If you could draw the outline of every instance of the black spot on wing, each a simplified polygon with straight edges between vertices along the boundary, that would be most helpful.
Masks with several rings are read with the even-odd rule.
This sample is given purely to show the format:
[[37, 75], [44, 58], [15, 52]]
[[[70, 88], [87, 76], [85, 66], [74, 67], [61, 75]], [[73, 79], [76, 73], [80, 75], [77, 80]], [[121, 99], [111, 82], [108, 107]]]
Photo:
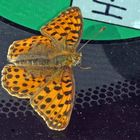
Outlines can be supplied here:
[[59, 100], [63, 98], [63, 94], [62, 96], [59, 92], [57, 95], [57, 99]]
[[44, 89], [46, 93], [50, 93], [50, 91], [49, 87], [46, 86]]
[[66, 96], [72, 93], [72, 91], [65, 91], [64, 93]]

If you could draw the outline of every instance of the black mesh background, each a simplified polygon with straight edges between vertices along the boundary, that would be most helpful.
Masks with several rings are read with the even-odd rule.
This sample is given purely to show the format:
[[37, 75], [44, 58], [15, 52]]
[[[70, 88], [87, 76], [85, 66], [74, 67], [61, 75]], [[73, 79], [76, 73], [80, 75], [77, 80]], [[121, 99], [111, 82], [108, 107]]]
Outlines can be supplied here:
[[[74, 68], [74, 71], [76, 83], [76, 97], [74, 110], [72, 116], [70, 123], [68, 127], [65, 131], [61, 132], [57, 132], [49, 130], [44, 122], [33, 110], [30, 105], [28, 100], [22, 100], [9, 96], [5, 90], [0, 87], [0, 140], [61, 140], [130, 140], [140, 140], [140, 80], [140, 64], [140, 59], [139, 39], [131, 39], [131, 40], [108, 42], [93, 42], [89, 44], [82, 50], [83, 55], [82, 62], [83, 67], [91, 67], [91, 70], [83, 70], [78, 67]], [[33, 34], [2, 22], [0, 22], [0, 69], [8, 63], [6, 58], [7, 52], [9, 46], [14, 40], [23, 39], [29, 37]], [[81, 41], [80, 47], [83, 43]]]

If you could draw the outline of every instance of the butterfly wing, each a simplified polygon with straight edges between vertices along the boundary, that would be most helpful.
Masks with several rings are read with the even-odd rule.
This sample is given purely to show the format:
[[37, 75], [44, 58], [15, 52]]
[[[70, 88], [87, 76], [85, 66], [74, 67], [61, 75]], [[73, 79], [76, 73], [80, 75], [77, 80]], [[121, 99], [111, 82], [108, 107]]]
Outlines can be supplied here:
[[47, 82], [43, 89], [37, 94], [32, 97], [30, 101], [32, 106], [35, 110], [46, 122], [49, 128], [60, 131], [60, 130], [64, 130], [67, 126], [69, 122], [71, 114], [73, 108], [74, 100], [75, 89], [74, 88], [74, 80], [71, 68], [67, 67], [64, 67], [60, 74], [55, 76], [49, 81], [51, 82]]
[[80, 41], [81, 36], [82, 32], [82, 17], [80, 9], [77, 7], [72, 7], [63, 12], [57, 17], [55, 18], [46, 25], [41, 28], [41, 33], [45, 36], [51, 36], [49, 37], [54, 39], [52, 40], [54, 40], [63, 46], [68, 48], [72, 48], [77, 47]]
[[2, 86], [7, 90], [10, 95], [20, 98], [29, 98], [36, 93], [36, 91], [42, 87], [46, 82], [45, 77], [40, 76], [36, 77], [32, 77], [34, 76], [32, 74], [27, 72], [25, 69], [26, 68], [16, 66], [12, 64], [8, 65], [7, 65], [3, 68], [2, 72], [2, 76], [1, 80], [2, 82]]
[[18, 60], [20, 61], [22, 58], [26, 59], [30, 59], [26, 56], [39, 55], [47, 55], [45, 54], [48, 50], [48, 49], [52, 50], [53, 46], [54, 48], [53, 42], [50, 38], [46, 36], [47, 37], [41, 36], [33, 36], [31, 37], [26, 39], [15, 41], [11, 44], [8, 50], [8, 54], [7, 57], [10, 62], [14, 62]]
[[[32, 54], [37, 52], [40, 53], [38, 46], [42, 46], [38, 44], [42, 44], [48, 48], [50, 48], [50, 49], [55, 46], [63, 47], [74, 48], [78, 46], [81, 37], [82, 29], [82, 16], [79, 8], [75, 7], [72, 7], [63, 12], [57, 17], [51, 21], [46, 25], [41, 28], [41, 33], [45, 36], [33, 36], [29, 38], [21, 40], [15, 41], [10, 45], [7, 56], [10, 61], [13, 62], [20, 56], [23, 56], [29, 52]], [[35, 47], [36, 45], [36, 51], [30, 51]], [[44, 51], [41, 51], [41, 53], [44, 52], [44, 53], [48, 50]], [[44, 50], [42, 49], [40, 49], [40, 50]]]
[[2, 79], [1, 77], [2, 82], [2, 86], [7, 90], [10, 95], [15, 96], [19, 98], [30, 98], [31, 95], [35, 94], [35, 91], [39, 88], [44, 84], [46, 83], [46, 78], [48, 78], [55, 73], [54, 70], [55, 69], [47, 69], [46, 67], [42, 66], [35, 66], [31, 64], [27, 64], [27, 66], [23, 65], [24, 61], [27, 61], [31, 59], [35, 59], [36, 56], [37, 58], [37, 59], [42, 57], [48, 59], [48, 56], [49, 52], [52, 56], [53, 54], [54, 47], [53, 43], [49, 37], [39, 36], [32, 36], [32, 37], [22, 40], [15, 41], [10, 45], [7, 56], [9, 61], [15, 63], [19, 62], [21, 63], [20, 66], [13, 65], [13, 64], [5, 66], [2, 71]]
[[33, 75], [27, 72], [23, 67], [19, 67], [12, 64], [11, 64], [4, 67], [2, 73], [2, 86], [8, 91], [10, 95], [20, 98], [29, 98], [32, 106], [35, 110], [46, 122], [49, 127], [49, 128], [60, 131], [66, 128], [69, 122], [71, 114], [73, 108], [75, 91], [74, 86], [74, 80], [71, 68], [68, 67], [63, 69], [56, 72], [57, 73], [53, 72], [55, 76], [54, 77], [50, 77], [48, 76], [50, 80], [48, 82], [45, 77], [39, 76], [41, 77], [33, 77]]

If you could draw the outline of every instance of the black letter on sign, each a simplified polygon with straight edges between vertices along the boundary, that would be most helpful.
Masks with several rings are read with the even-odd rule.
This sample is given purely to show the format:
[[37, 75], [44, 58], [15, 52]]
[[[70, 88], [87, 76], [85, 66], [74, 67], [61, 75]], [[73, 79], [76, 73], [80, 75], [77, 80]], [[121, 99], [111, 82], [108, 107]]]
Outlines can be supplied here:
[[[95, 2], [99, 4], [107, 6], [106, 7], [105, 12], [95, 11], [97, 10], [92, 10], [93, 13], [100, 14], [113, 17], [115, 18], [122, 19], [122, 17], [120, 16], [115, 15], [110, 13], [109, 11], [111, 7], [122, 10], [126, 11], [127, 9], [123, 7], [117, 6], [109, 3], [101, 2], [98, 0], [92, 0]], [[109, 1], [113, 2], [116, 0], [111, 0]]]

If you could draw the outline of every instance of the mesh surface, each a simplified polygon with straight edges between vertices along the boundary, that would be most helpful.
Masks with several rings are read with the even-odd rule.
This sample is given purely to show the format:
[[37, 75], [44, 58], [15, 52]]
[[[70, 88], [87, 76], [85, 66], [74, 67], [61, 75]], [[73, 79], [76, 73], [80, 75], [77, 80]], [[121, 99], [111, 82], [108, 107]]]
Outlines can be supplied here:
[[[130, 81], [126, 80], [122, 82], [120, 81], [119, 81], [115, 84], [111, 83], [110, 85], [104, 85], [100, 87], [96, 87], [95, 89], [91, 88], [86, 89], [82, 89], [76, 92], [75, 106], [74, 109], [77, 110], [80, 108], [85, 109], [89, 107], [93, 107], [98, 105], [109, 104], [122, 100], [125, 98], [129, 98], [140, 95], [140, 81], [136, 80], [137, 81]], [[30, 105], [29, 100], [23, 100], [15, 98], [12, 98], [8, 100], [0, 100], [0, 113], [7, 115], [5, 116], [7, 117], [11, 117], [9, 116], [13, 115], [18, 118], [18, 114], [21, 114], [25, 116], [29, 113], [33, 115], [35, 115], [33, 110]]]
[[[82, 51], [83, 54], [82, 65], [84, 67], [88, 66], [93, 68], [89, 70], [83, 70], [78, 67], [74, 69], [74, 73], [76, 81], [76, 97], [74, 110], [71, 119], [70, 124], [67, 130], [63, 132], [59, 133], [55, 132], [50, 132], [43, 120], [33, 111], [28, 100], [21, 100], [12, 97], [0, 86], [0, 133], [1, 131], [0, 138], [2, 140], [23, 140], [27, 139], [34, 140], [47, 140], [45, 139], [54, 140], [93, 140], [91, 139], [100, 140], [140, 140], [140, 123], [139, 119], [140, 115], [140, 69], [139, 64], [140, 66], [140, 50], [139, 48], [140, 40], [130, 40], [132, 41], [111, 42], [107, 42], [103, 43], [99, 42], [93, 43], [88, 44]], [[4, 23], [0, 22], [0, 61], [1, 59], [0, 67], [0, 71], [4, 66], [4, 65], [8, 64], [6, 56], [10, 44], [15, 40], [23, 39], [34, 35]], [[82, 45], [83, 43], [79, 44]]]

